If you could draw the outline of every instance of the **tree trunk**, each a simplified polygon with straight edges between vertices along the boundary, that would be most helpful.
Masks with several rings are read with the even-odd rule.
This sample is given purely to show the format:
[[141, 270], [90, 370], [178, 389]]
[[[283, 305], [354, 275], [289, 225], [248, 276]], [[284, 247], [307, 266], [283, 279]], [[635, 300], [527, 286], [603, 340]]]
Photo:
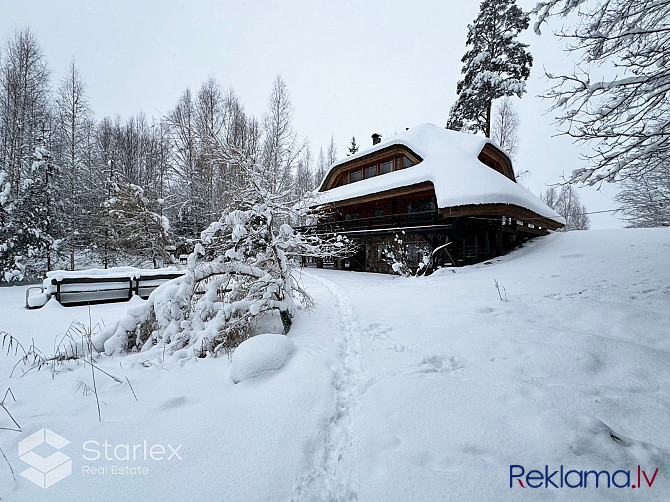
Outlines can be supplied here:
[[486, 111], [486, 119], [485, 136], [490, 139], [491, 121], [491, 117], [492, 101], [488, 101]]

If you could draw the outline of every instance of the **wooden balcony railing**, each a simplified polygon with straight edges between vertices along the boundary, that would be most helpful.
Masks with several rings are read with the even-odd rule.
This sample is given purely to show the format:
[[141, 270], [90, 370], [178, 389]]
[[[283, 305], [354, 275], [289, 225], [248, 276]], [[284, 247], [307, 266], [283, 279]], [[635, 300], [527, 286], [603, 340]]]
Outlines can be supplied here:
[[438, 215], [437, 211], [425, 211], [423, 212], [414, 212], [352, 219], [335, 221], [321, 222], [316, 225], [301, 228], [303, 231], [308, 229], [319, 233], [324, 232], [348, 232], [370, 230], [375, 230], [389, 228], [401, 228], [430, 225], [436, 224], [438, 220]]

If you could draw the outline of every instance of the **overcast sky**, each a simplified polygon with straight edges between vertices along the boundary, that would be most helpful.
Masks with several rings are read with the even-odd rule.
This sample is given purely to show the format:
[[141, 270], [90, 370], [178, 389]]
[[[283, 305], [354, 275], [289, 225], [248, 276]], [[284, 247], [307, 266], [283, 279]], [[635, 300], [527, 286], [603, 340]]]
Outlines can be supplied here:
[[[426, 122], [443, 125], [456, 95], [468, 24], [476, 17], [480, 6], [476, 0], [348, 1], [293, 0], [240, 2], [205, 0], [116, 0], [107, 2], [62, 0], [0, 0], [0, 36], [5, 44], [16, 28], [31, 27], [45, 53], [55, 89], [73, 57], [88, 90], [88, 97], [97, 119], [117, 113], [124, 117], [140, 111], [156, 119], [168, 113], [187, 86], [195, 92], [208, 77], [214, 76], [224, 88], [233, 87], [250, 114], [262, 117], [275, 75], [280, 74], [290, 90], [294, 111], [294, 126], [300, 136], [308, 138], [314, 155], [333, 138], [342, 157], [353, 134], [362, 147], [370, 146], [373, 131], [388, 137], [407, 128]], [[532, 173], [525, 182], [536, 194], [584, 164], [579, 155], [586, 147], [577, 147], [566, 137], [557, 137], [552, 115], [546, 113], [549, 103], [537, 97], [548, 85], [542, 68], [550, 72], [569, 71], [574, 64], [549, 29], [540, 38], [530, 31], [522, 35], [535, 59], [527, 94], [517, 104], [521, 120], [520, 147], [514, 170]], [[615, 186], [603, 186], [601, 190], [581, 188], [579, 192], [588, 211], [614, 209]], [[592, 229], [623, 226], [615, 216], [604, 214], [591, 216]], [[536, 0], [518, 0], [519, 5], [528, 11]]]

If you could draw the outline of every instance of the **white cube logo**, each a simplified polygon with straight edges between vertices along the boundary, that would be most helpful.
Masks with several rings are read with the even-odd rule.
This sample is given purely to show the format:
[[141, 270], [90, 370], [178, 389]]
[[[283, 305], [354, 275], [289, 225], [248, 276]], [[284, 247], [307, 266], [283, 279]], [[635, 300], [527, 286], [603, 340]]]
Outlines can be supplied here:
[[59, 451], [69, 443], [70, 442], [46, 427], [29, 436], [18, 443], [18, 454], [20, 459], [31, 466], [19, 474], [42, 488], [47, 488], [67, 477], [72, 473], [72, 463], [70, 457], [58, 451], [52, 454], [47, 457], [43, 457], [32, 450], [43, 444], [47, 444]]

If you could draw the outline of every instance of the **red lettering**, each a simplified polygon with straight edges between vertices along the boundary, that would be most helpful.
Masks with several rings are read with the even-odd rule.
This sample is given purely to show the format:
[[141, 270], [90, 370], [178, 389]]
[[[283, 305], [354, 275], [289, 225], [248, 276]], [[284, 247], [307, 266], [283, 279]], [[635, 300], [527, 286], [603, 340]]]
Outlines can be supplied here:
[[658, 469], [657, 467], [653, 475], [650, 482], [645, 471], [642, 471], [642, 473], [649, 487], [651, 487], [654, 481], [658, 471]]

